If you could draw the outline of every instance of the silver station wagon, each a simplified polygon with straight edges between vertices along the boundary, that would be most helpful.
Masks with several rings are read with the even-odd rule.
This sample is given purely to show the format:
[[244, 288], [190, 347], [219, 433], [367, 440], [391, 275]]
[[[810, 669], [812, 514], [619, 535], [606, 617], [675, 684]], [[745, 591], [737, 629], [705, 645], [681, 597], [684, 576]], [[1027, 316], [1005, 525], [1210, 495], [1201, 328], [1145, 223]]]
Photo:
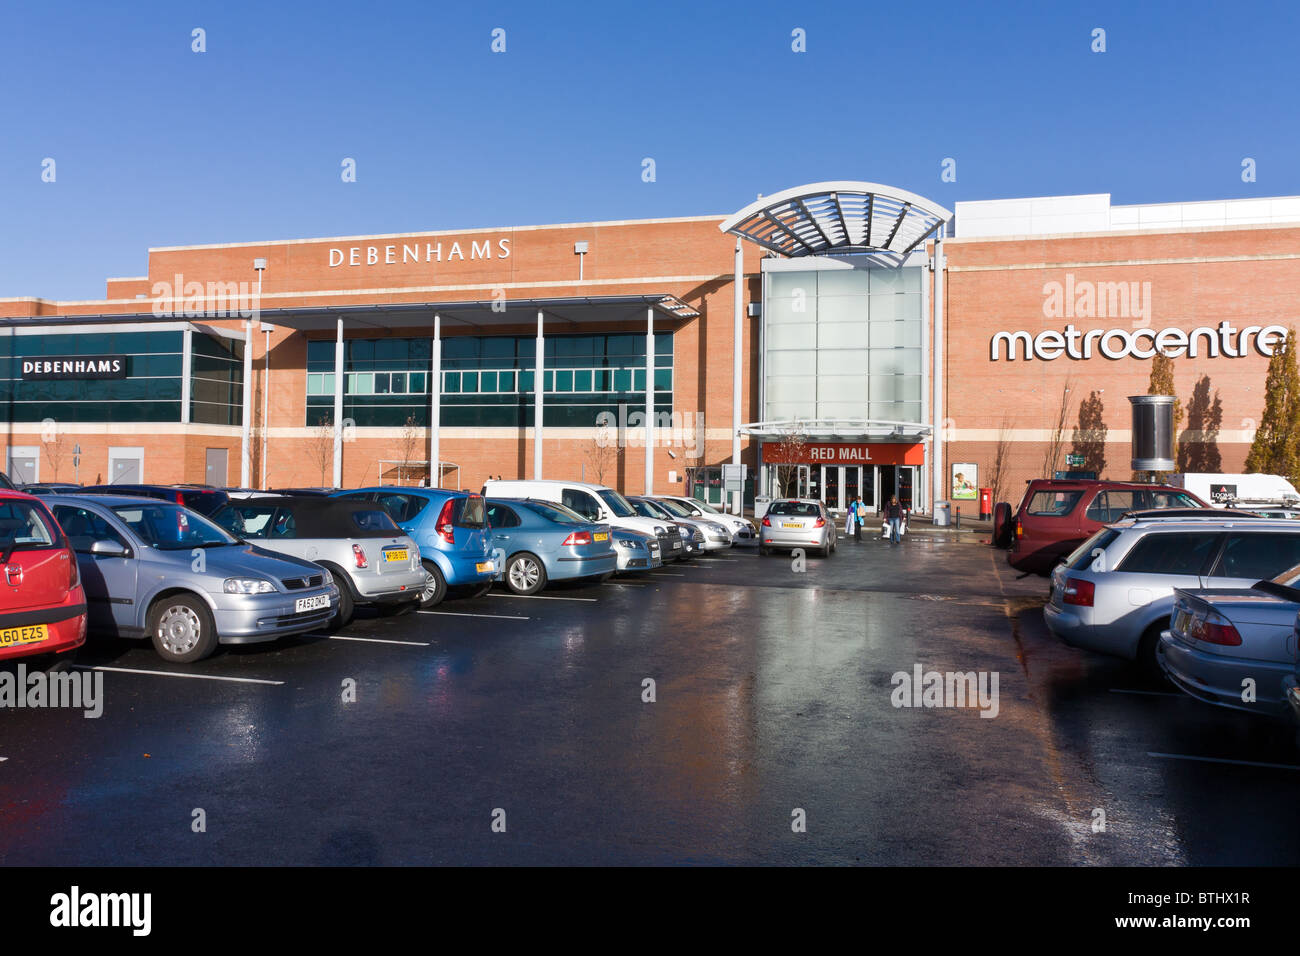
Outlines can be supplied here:
[[376, 606], [382, 614], [401, 614], [415, 609], [425, 586], [425, 573], [416, 542], [399, 528], [383, 506], [372, 502], [340, 498], [282, 496], [233, 501], [213, 514], [213, 520], [231, 533], [274, 552], [316, 562], [330, 574], [340, 593], [333, 627], [343, 627], [352, 619], [356, 605]]
[[1227, 513], [1210, 516], [1145, 516], [1116, 522], [1091, 536], [1052, 571], [1050, 597], [1043, 614], [1051, 632], [1068, 644], [1134, 660], [1153, 675], [1161, 673], [1157, 655], [1161, 633], [1169, 627], [1176, 589], [1245, 589], [1300, 562], [1300, 523]]
[[273, 554], [235, 538], [209, 520], [177, 504], [151, 499], [104, 495], [79, 497], [58, 495], [44, 498], [74, 548], [88, 606], [91, 632], [130, 638], [150, 637], [159, 656], [183, 664], [209, 656], [218, 645], [261, 642], [320, 628], [334, 616], [339, 594], [325, 570], [307, 561]]

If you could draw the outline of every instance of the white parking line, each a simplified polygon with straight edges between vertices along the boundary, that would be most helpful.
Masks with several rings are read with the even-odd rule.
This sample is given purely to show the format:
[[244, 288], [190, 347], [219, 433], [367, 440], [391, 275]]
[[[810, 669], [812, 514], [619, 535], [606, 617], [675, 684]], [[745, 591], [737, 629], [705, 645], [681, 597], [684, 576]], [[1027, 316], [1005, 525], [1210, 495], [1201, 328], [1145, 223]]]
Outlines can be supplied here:
[[1186, 696], [1179, 692], [1159, 691], [1132, 689], [1111, 688], [1110, 692], [1115, 693], [1141, 695], [1156, 696], [1181, 697]]
[[8, 758], [6, 757], [0, 757], [0, 762], [4, 762], [8, 760]]
[[660, 571], [656, 569], [649, 572], [657, 576], [668, 576], [685, 577], [685, 574], [680, 572], [672, 572]]
[[456, 616], [482, 618], [517, 620], [531, 620], [526, 616], [503, 615], [459, 612], [433, 611], [422, 610], [415, 613], [423, 614], [449, 616]]
[[490, 597], [534, 599], [558, 601], [570, 601], [594, 603], [598, 603], [598, 599], [592, 598], [552, 596], [534, 595], [523, 595], [504, 593], [486, 595]]
[[429, 642], [406, 641], [334, 635], [330, 635], [330, 639], [349, 641], [416, 646], [429, 646]]
[[1153, 758], [1176, 759], [1203, 762], [1292, 770], [1300, 770], [1300, 765], [1294, 765], [1275, 763], [1239, 760], [1152, 752], [1148, 752], [1148, 756]]
[[74, 669], [108, 672], [126, 673], [181, 678], [280, 686], [286, 682], [281, 681], [201, 674], [157, 671], [141, 669], [101, 666], [93, 666], [73, 665]]
[[611, 582], [606, 582], [603, 586], [623, 587], [634, 588], [643, 588], [649, 586], [641, 583]]

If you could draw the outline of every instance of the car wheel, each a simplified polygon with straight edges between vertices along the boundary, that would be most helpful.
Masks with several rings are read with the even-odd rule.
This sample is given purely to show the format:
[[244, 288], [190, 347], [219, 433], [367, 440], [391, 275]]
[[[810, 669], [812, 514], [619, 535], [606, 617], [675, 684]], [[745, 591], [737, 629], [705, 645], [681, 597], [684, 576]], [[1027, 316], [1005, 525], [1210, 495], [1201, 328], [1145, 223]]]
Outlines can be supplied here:
[[1168, 680], [1160, 667], [1157, 656], [1157, 650], [1161, 632], [1166, 627], [1162, 624], [1158, 623], [1150, 627], [1143, 635], [1139, 642], [1137, 653], [1136, 662], [1143, 674], [1152, 679], [1163, 683]]
[[212, 654], [218, 643], [214, 625], [208, 607], [199, 598], [182, 593], [156, 601], [149, 611], [149, 631], [155, 650], [164, 660], [177, 663], [191, 663], [205, 658]]
[[426, 560], [422, 562], [425, 573], [425, 584], [420, 596], [420, 608], [425, 609], [431, 608], [442, 602], [447, 593], [447, 586], [444, 576], [436, 564], [431, 560]]
[[506, 565], [505, 580], [508, 587], [514, 594], [533, 595], [544, 588], [547, 581], [546, 571], [540, 559], [528, 552], [520, 552], [510, 558]]
[[339, 595], [339, 600], [335, 615], [329, 623], [329, 628], [335, 630], [346, 626], [352, 621], [355, 611], [355, 606], [347, 581], [341, 572], [330, 570], [331, 577]]

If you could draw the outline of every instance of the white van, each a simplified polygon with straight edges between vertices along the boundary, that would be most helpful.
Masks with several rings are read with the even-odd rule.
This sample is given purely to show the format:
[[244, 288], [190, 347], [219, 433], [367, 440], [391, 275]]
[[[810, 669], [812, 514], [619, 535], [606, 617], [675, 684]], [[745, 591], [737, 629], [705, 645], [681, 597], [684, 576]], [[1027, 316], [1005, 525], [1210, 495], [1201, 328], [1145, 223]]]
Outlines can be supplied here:
[[1181, 473], [1171, 475], [1169, 484], [1184, 489], [1217, 507], [1224, 508], [1231, 506], [1246, 507], [1252, 503], [1300, 503], [1300, 494], [1286, 478], [1277, 475], [1255, 474]]
[[630, 503], [616, 490], [602, 485], [577, 481], [551, 480], [513, 480], [491, 479], [485, 482], [481, 493], [486, 498], [531, 498], [560, 503], [591, 521], [655, 537], [659, 542], [662, 559], [665, 563], [682, 556], [683, 547], [680, 534], [675, 526], [638, 515]]

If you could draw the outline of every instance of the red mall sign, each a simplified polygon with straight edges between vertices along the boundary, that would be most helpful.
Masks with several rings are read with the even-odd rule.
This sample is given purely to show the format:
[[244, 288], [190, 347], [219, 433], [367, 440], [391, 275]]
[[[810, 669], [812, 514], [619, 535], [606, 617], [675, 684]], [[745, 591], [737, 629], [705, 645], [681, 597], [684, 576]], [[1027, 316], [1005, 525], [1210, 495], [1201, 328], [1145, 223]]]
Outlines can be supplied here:
[[862, 443], [820, 443], [808, 442], [797, 449], [775, 443], [764, 443], [762, 449], [762, 460], [764, 464], [855, 465], [924, 465], [924, 450], [922, 445], [892, 442]]

